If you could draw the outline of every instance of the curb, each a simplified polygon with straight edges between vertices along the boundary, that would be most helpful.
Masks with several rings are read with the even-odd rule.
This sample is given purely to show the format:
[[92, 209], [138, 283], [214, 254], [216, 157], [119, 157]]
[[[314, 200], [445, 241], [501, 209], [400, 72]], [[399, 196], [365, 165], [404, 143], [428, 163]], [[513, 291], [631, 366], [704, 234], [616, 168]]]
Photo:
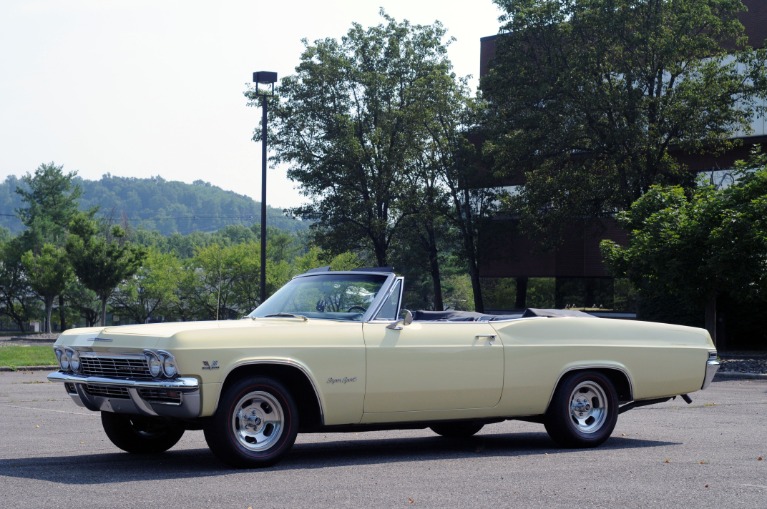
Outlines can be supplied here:
[[0, 366], [0, 373], [5, 372], [15, 372], [38, 371], [54, 371], [58, 369], [58, 366], [22, 366], [14, 368], [15, 367]]
[[726, 371], [724, 372], [717, 372], [715, 376], [713, 381], [717, 381], [721, 379], [767, 379], [767, 374], [763, 373], [753, 373], [730, 371]]

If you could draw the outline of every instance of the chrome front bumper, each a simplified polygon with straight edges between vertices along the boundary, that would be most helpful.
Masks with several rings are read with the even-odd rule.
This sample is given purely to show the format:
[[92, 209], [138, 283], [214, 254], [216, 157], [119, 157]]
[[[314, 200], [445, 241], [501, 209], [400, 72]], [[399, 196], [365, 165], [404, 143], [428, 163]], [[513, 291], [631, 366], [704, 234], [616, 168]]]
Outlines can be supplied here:
[[709, 358], [706, 364], [706, 368], [704, 381], [702, 385], [701, 389], [706, 389], [711, 383], [714, 377], [720, 366], [720, 363], [717, 357], [717, 352], [709, 352]]
[[147, 381], [83, 376], [57, 371], [49, 374], [47, 378], [51, 381], [64, 383], [67, 392], [78, 405], [94, 411], [104, 411], [124, 414], [181, 418], [194, 418], [200, 416], [201, 406], [201, 396], [198, 379], [189, 377], [170, 380]]

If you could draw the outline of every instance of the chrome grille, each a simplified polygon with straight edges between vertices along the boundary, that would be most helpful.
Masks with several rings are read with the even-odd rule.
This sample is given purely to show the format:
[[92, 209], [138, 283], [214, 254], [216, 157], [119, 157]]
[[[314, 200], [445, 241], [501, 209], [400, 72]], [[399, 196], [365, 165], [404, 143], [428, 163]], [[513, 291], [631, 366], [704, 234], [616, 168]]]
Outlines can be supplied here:
[[177, 391], [171, 391], [163, 389], [155, 389], [143, 388], [138, 390], [138, 392], [142, 399], [161, 403], [174, 404], [181, 404], [181, 393]]
[[81, 355], [81, 373], [86, 376], [92, 376], [138, 380], [152, 380], [149, 371], [146, 359], [142, 356], [121, 356], [109, 357], [101, 356]]
[[127, 399], [129, 397], [127, 388], [121, 387], [97, 384], [88, 384], [86, 387], [86, 391], [91, 395], [95, 396]]

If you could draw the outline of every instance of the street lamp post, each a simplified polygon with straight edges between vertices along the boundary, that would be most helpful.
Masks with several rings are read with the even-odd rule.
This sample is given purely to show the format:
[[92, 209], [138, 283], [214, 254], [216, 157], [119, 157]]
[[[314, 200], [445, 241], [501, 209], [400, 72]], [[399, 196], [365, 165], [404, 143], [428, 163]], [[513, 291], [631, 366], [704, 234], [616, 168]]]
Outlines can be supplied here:
[[[260, 289], [260, 302], [263, 303], [266, 298], [266, 239], [267, 235], [266, 226], [266, 196], [267, 166], [267, 98], [274, 94], [274, 84], [277, 80], [277, 73], [266, 71], [253, 72], [253, 82], [256, 83], [256, 95], [262, 99], [262, 132], [261, 136], [262, 146], [262, 182], [261, 205], [261, 251], [260, 270], [261, 274]], [[268, 86], [263, 92], [259, 87], [260, 84], [272, 86], [269, 90]]]

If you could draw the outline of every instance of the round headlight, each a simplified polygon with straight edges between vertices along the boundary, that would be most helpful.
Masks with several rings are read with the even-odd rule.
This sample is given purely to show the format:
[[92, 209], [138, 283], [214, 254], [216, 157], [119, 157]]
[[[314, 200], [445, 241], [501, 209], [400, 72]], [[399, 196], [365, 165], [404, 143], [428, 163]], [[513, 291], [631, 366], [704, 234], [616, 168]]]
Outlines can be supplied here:
[[166, 377], [171, 378], [175, 377], [177, 373], [177, 368], [175, 358], [170, 354], [166, 352], [162, 352], [163, 360], [163, 372]]
[[63, 351], [59, 348], [55, 348], [54, 351], [57, 361], [59, 365], [62, 370], [64, 369], [62, 362], [63, 358]]
[[61, 369], [65, 371], [69, 371], [70, 367], [70, 352], [67, 350], [60, 350], [59, 362]]
[[78, 351], [71, 349], [66, 349], [69, 357], [69, 361], [70, 367], [73, 372], [79, 372], [80, 368], [80, 355]]
[[162, 371], [162, 362], [158, 356], [153, 352], [145, 352], [148, 364], [149, 372], [152, 377], [155, 378], [159, 377]]

